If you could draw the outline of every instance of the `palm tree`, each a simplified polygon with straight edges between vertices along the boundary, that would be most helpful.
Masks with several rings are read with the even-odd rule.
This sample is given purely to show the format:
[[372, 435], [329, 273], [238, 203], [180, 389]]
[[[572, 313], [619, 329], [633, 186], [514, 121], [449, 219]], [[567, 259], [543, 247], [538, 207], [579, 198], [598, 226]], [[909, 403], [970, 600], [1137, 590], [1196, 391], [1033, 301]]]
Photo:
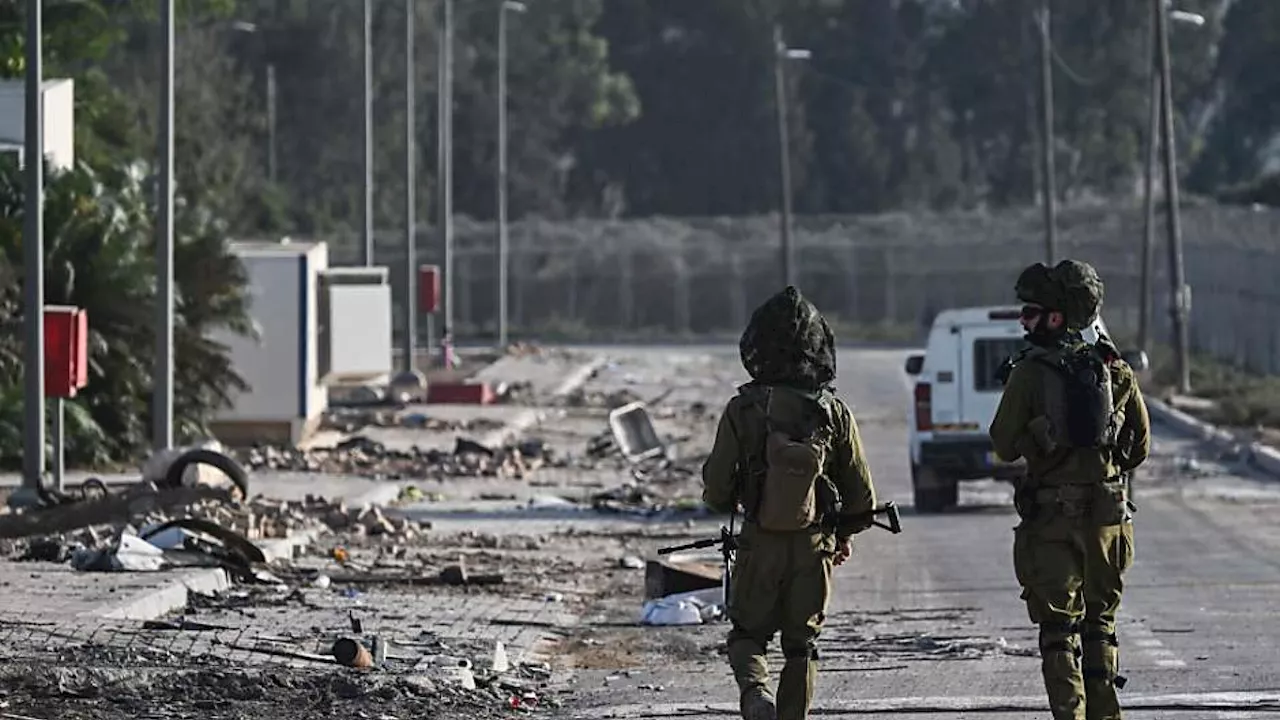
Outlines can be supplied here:
[[[70, 463], [135, 459], [147, 446], [150, 425], [156, 288], [153, 219], [147, 170], [141, 163], [100, 172], [81, 164], [71, 170], [48, 174], [45, 213], [45, 301], [85, 308], [89, 316], [89, 384], [74, 401], [93, 422], [81, 429], [81, 448], [68, 447]], [[207, 339], [210, 332], [223, 327], [244, 335], [250, 333], [243, 266], [227, 249], [222, 225], [197, 208], [178, 201], [175, 217], [175, 277], [177, 298], [175, 317], [175, 427], [180, 441], [208, 434], [208, 420], [227, 403], [229, 390], [246, 388], [230, 363], [226, 348]], [[0, 404], [21, 394], [21, 335], [12, 331], [20, 322], [23, 202], [23, 184], [15, 163], [0, 165], [0, 326], [7, 330], [0, 335]], [[7, 442], [0, 410], [0, 452], [7, 458], [21, 455]]]

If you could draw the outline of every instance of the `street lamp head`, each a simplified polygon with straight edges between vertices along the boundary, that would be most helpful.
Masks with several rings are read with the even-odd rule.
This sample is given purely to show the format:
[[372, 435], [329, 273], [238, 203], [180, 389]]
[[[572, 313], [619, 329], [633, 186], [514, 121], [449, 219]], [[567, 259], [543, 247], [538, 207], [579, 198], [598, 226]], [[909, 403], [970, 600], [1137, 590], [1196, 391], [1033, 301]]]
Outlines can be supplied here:
[[811, 59], [812, 55], [811, 51], [806, 49], [786, 48], [783, 52], [784, 57], [789, 60], [807, 60]]
[[502, 5], [502, 9], [523, 13], [527, 11], [527, 7], [526, 4], [517, 0], [503, 0]]
[[258, 29], [257, 25], [253, 22], [237, 20], [230, 23], [230, 27], [236, 31], [250, 33], [256, 33]]
[[1171, 19], [1175, 21], [1188, 23], [1199, 27], [1206, 25], [1206, 18], [1201, 14], [1177, 10], [1171, 10], [1169, 14]]

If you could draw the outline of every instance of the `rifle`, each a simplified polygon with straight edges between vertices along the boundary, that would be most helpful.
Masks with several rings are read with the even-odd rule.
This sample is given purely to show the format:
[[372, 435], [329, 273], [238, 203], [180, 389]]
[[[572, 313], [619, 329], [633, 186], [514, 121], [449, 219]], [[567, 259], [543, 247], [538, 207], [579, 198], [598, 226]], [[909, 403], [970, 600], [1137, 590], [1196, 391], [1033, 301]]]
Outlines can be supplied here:
[[[738, 547], [738, 535], [734, 533], [736, 511], [731, 514], [728, 527], [721, 526], [719, 536], [670, 547], [661, 548], [656, 552], [660, 556], [686, 550], [702, 549], [719, 546], [724, 567], [723, 584], [726, 606], [730, 596], [730, 579], [732, 567]], [[884, 505], [854, 517], [871, 516], [873, 525], [895, 534], [902, 533], [899, 509], [893, 501], [888, 501]], [[887, 515], [887, 524], [874, 519], [879, 515]]]

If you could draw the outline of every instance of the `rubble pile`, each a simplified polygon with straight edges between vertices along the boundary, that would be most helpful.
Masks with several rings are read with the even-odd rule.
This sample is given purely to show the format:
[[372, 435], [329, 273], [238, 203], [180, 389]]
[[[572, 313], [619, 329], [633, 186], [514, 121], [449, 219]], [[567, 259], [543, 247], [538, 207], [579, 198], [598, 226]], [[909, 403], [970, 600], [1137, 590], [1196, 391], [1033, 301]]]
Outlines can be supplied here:
[[256, 447], [246, 453], [242, 460], [251, 470], [288, 471], [351, 475], [369, 478], [395, 480], [414, 478], [435, 478], [457, 476], [479, 476], [520, 478], [553, 460], [550, 450], [540, 441], [524, 441], [512, 446], [495, 449], [464, 438], [458, 438], [452, 452], [414, 448], [397, 451], [361, 434], [343, 441], [333, 448], [318, 448], [306, 450], [268, 446]]
[[[128, 523], [92, 526], [64, 533], [42, 535], [8, 541], [0, 546], [0, 555], [22, 561], [68, 562], [79, 553], [119, 553], [121, 546], [137, 545], [137, 537], [145, 537], [150, 530], [179, 521], [211, 523], [225, 537], [237, 537], [245, 541], [281, 539], [308, 532], [317, 537], [336, 533], [347, 542], [358, 542], [362, 537], [380, 543], [402, 543], [415, 541], [430, 529], [430, 525], [399, 517], [388, 516], [379, 506], [349, 507], [344, 502], [331, 502], [317, 496], [307, 496], [303, 501], [295, 502], [256, 498], [246, 503], [230, 504], [208, 501], [198, 502], [172, 512], [152, 512], [137, 516]], [[164, 541], [151, 538], [149, 543], [167, 547], [177, 547], [183, 544], [182, 532], [172, 537], [164, 536]], [[131, 569], [119, 567], [110, 568], [86, 561], [84, 569]]]
[[608, 392], [594, 391], [578, 388], [557, 399], [556, 405], [564, 407], [585, 408], [602, 408], [610, 410], [643, 400], [637, 394], [630, 390], [625, 388]]
[[386, 428], [405, 428], [436, 432], [481, 432], [502, 428], [502, 422], [488, 418], [453, 419], [428, 416], [421, 412], [407, 410], [405, 405], [398, 404], [392, 406], [370, 407], [335, 407], [325, 414], [321, 421], [321, 428], [348, 433], [371, 427]]
[[384, 540], [411, 540], [428, 528], [413, 521], [398, 517], [387, 517], [379, 506], [350, 507], [344, 502], [331, 502], [321, 497], [308, 495], [303, 501], [297, 502], [256, 498], [250, 503], [237, 506], [210, 504], [190, 508], [190, 515], [211, 520], [224, 528], [250, 539], [265, 539], [282, 538], [304, 531], [329, 532], [360, 536], [374, 536]]
[[[500, 674], [488, 669], [489, 662], [477, 663], [470, 682], [464, 684], [437, 672], [354, 672], [345, 668], [289, 667], [278, 665], [246, 667], [240, 662], [204, 656], [198, 666], [174, 670], [182, 657], [148, 648], [133, 650], [87, 645], [63, 651], [54, 662], [43, 662], [34, 670], [28, 662], [0, 661], [0, 677], [5, 687], [3, 708], [50, 717], [92, 717], [100, 720], [145, 717], [269, 717], [287, 720], [327, 717], [437, 718], [441, 720], [487, 720], [511, 716], [512, 710], [525, 711], [558, 707], [561, 699], [545, 688], [544, 675], [537, 666], [513, 665]], [[10, 714], [13, 718], [33, 716]]]

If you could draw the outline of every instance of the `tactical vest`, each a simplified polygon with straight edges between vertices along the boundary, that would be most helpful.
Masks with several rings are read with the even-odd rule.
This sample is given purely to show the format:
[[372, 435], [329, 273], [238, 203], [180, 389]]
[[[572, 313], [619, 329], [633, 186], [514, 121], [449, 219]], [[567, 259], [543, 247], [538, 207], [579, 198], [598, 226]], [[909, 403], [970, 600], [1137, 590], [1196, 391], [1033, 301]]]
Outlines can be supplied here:
[[1044, 384], [1044, 413], [1049, 425], [1048, 431], [1053, 442], [1061, 448], [1110, 450], [1115, 447], [1119, 431], [1123, 424], [1123, 413], [1115, 407], [1113, 380], [1108, 360], [1095, 344], [1081, 343], [1071, 346], [1051, 349], [1033, 348], [1026, 357], [1052, 371], [1041, 373]]
[[835, 435], [830, 396], [820, 395], [815, 399], [783, 387], [753, 386], [749, 390], [756, 419], [754, 437], [750, 438], [744, 465], [747, 471], [743, 497], [748, 519], [767, 531], [788, 532], [804, 530], [818, 525], [834, 509], [835, 493], [828, 473]]

